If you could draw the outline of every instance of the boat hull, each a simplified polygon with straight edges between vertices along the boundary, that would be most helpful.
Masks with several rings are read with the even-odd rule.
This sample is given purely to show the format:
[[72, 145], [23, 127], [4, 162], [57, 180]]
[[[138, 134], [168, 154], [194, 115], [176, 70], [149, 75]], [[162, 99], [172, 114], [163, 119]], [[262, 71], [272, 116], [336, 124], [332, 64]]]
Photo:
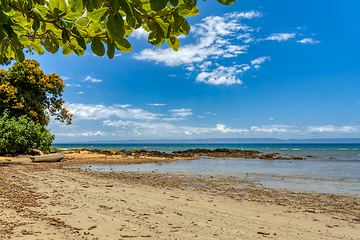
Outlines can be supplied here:
[[54, 154], [50, 154], [37, 156], [30, 157], [31, 161], [34, 162], [57, 162], [61, 161], [62, 157], [63, 159], [65, 155], [65, 153], [58, 153]]

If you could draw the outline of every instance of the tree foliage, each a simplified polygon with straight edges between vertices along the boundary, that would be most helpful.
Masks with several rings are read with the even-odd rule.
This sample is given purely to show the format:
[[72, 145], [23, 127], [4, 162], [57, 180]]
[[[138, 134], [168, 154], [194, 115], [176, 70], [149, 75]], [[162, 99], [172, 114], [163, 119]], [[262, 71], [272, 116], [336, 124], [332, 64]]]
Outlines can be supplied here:
[[11, 153], [13, 154], [20, 153], [24, 153], [32, 149], [39, 149], [45, 153], [49, 153], [51, 144], [54, 138], [44, 126], [39, 123], [29, 120], [27, 116], [23, 115], [19, 117], [10, 117], [9, 112], [5, 111], [0, 118], [0, 155]]
[[[179, 49], [180, 43], [177, 37], [183, 34], [187, 36], [191, 30], [186, 18], [199, 14], [199, 10], [196, 6], [198, 0], [66, 0], [2, 0], [0, 7], [0, 64], [4, 64], [13, 59], [24, 61], [24, 50], [41, 54], [45, 52], [56, 53], [61, 47], [63, 55], [69, 55], [73, 53], [82, 56], [90, 43], [91, 49], [97, 56], [102, 56], [106, 53], [109, 58], [113, 58], [116, 49], [122, 52], [131, 52], [132, 47], [127, 38], [135, 29], [142, 28], [149, 33], [148, 42], [159, 47], [166, 41], [169, 46], [176, 51]], [[216, 0], [225, 5], [233, 4], [236, 0]]]
[[8, 71], [1, 69], [0, 72], [0, 114], [8, 110], [8, 115], [17, 117], [25, 115], [31, 120], [44, 126], [48, 125], [49, 119], [49, 114], [55, 116], [55, 119], [63, 122], [65, 121], [69, 124], [71, 124], [72, 116], [63, 106], [64, 102], [61, 98], [64, 86], [62, 79], [56, 74], [46, 74], [39, 68], [40, 64], [34, 60], [26, 60], [23, 62], [16, 62]]

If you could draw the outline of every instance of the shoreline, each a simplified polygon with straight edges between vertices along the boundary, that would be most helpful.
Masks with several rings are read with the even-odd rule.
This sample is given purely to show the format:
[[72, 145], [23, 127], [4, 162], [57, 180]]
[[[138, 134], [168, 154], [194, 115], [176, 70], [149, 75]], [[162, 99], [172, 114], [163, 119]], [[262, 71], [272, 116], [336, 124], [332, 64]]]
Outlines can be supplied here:
[[154, 161], [166, 162], [170, 159], [132, 158], [122, 158], [116, 155], [114, 159], [98, 159], [101, 155], [89, 153], [71, 153], [60, 163], [33, 163], [27, 158], [8, 159], [0, 158], [0, 179], [2, 186], [0, 193], [0, 238], [53, 239], [143, 239], [256, 239], [266, 237], [276, 239], [356, 239], [360, 233], [360, 197], [317, 193], [297, 193], [285, 190], [276, 190], [264, 187], [252, 179], [177, 173], [172, 174], [128, 172], [94, 172], [86, 169], [81, 170], [75, 166], [84, 163], [88, 165], [107, 162], [129, 164]]

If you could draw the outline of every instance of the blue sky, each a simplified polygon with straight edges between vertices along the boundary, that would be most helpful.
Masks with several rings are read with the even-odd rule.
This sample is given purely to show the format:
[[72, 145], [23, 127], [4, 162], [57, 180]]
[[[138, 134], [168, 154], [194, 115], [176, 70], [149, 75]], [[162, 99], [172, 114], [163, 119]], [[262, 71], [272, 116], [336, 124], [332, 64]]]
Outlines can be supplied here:
[[154, 139], [240, 138], [325, 138], [360, 137], [360, 66], [359, 53], [360, 25], [360, 1], [308, 1], [270, 1], [260, 0], [256, 1], [238, 1], [230, 6], [224, 6], [214, 1], [199, 2], [200, 15], [188, 19], [192, 27], [190, 35], [181, 39], [181, 49], [175, 53], [165, 45], [161, 47], [154, 47], [147, 43], [146, 32], [139, 30], [129, 38], [134, 50], [130, 53], [118, 53], [114, 59], [96, 57], [89, 51], [82, 57], [57, 54], [33, 55], [28, 57], [38, 60], [46, 73], [55, 72], [62, 77], [66, 85], [63, 96], [67, 107], [74, 115], [72, 125], [68, 126], [52, 120], [49, 126], [57, 142], [75, 142], [103, 140]]

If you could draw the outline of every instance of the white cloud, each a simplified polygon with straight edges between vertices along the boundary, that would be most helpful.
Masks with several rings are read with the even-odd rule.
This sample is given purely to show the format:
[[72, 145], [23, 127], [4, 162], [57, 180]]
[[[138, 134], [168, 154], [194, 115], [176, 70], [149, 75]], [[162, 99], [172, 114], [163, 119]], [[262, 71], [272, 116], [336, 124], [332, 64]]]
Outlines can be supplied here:
[[185, 68], [189, 71], [194, 71], [195, 69], [196, 68], [192, 65]]
[[237, 84], [242, 84], [243, 82], [235, 76], [242, 73], [248, 69], [246, 65], [233, 65], [235, 66], [228, 67], [220, 66], [214, 70], [201, 72], [196, 78], [197, 83], [198, 82], [203, 82], [214, 85], [224, 84], [228, 85]]
[[296, 37], [296, 33], [276, 33], [272, 34], [268, 37], [263, 40], [271, 40], [280, 41], [278, 42], [282, 41], [286, 41], [292, 38], [295, 38]]
[[88, 76], [82, 81], [87, 81], [91, 82], [96, 83], [102, 82], [104, 80], [93, 78], [93, 77], [89, 75], [90, 76]]
[[126, 108], [133, 106], [130, 104], [114, 104], [113, 106], [115, 107]]
[[[283, 139], [294, 138], [352, 137], [357, 137], [360, 132], [360, 126], [336, 126], [332, 125], [316, 126], [288, 125], [276, 125], [254, 126], [242, 128], [235, 128], [219, 123], [214, 126], [205, 127], [191, 126], [175, 124], [164, 119], [159, 118], [155, 120], [143, 118], [131, 119], [126, 120], [122, 119], [114, 120], [101, 117], [96, 119], [102, 120], [95, 130], [91, 129], [85, 129], [86, 124], [80, 124], [73, 126], [62, 125], [56, 130], [51, 132], [57, 136], [69, 139], [74, 138], [87, 140], [92, 139], [115, 140], [135, 138], [139, 136], [143, 139], [180, 138], [213, 138], [236, 137], [257, 137], [261, 138], [274, 137]], [[93, 120], [89, 114], [81, 121]], [[76, 123], [80, 121], [77, 114]], [[114, 115], [105, 112], [106, 116]], [[53, 128], [58, 125], [51, 123]]]
[[75, 87], [73, 86], [77, 87], [81, 87], [81, 85], [79, 84], [65, 84], [66, 87]]
[[254, 67], [255, 69], [259, 69], [261, 64], [265, 62], [267, 60], [271, 61], [270, 60], [272, 59], [268, 56], [264, 56], [266, 57], [260, 57], [255, 59], [251, 61], [251, 63]]
[[209, 115], [218, 115], [216, 113], [208, 112], [204, 112], [204, 114]]
[[261, 14], [254, 11], [247, 13], [237, 13], [225, 15], [224, 17], [216, 16], [210, 16], [203, 19], [201, 23], [196, 24], [192, 27], [192, 31], [199, 41], [195, 44], [189, 44], [180, 47], [179, 51], [175, 52], [171, 49], [168, 48], [164, 49], [146, 49], [135, 55], [135, 58], [139, 60], [146, 60], [160, 62], [170, 66], [176, 66], [186, 64], [199, 63], [213, 57], [220, 57], [231, 54], [234, 57], [245, 52], [248, 46], [234, 45], [228, 42], [237, 35], [239, 31], [247, 32], [249, 31], [253, 31], [253, 29], [239, 22], [241, 18], [260, 17]]
[[149, 103], [146, 105], [153, 106], [166, 106], [166, 104], [164, 103]]
[[[119, 105], [108, 106], [100, 105], [96, 105], [77, 103], [69, 103], [64, 105], [68, 111], [74, 115], [74, 119], [81, 119], [92, 120], [108, 118], [112, 117], [117, 117], [121, 119], [145, 119], [149, 120], [158, 119], [159, 116], [162, 116], [162, 114], [158, 114], [152, 113], [142, 109], [132, 108], [127, 108], [129, 107], [124, 108]], [[127, 104], [122, 106], [128, 106]]]
[[76, 94], [83, 94], [85, 93], [81, 91]]
[[250, 131], [255, 132], [273, 133], [285, 133], [297, 131], [293, 129], [293, 126], [281, 125], [271, 125], [269, 126], [264, 126], [260, 127], [256, 126], [251, 126]]
[[68, 133], [62, 132], [56, 133], [56, 136], [75, 137], [91, 137], [95, 136], [96, 137], [103, 136], [107, 136], [107, 133], [100, 131], [86, 131], [84, 132], [74, 132]]
[[352, 133], [360, 133], [360, 127], [358, 126], [338, 126], [330, 125], [326, 125], [324, 126], [311, 126], [307, 127], [307, 130], [312, 133]]
[[[229, 85], [242, 83], [239, 77], [242, 73], [251, 68], [259, 69], [261, 64], [266, 60], [270, 60], [270, 57], [260, 57], [253, 60], [251, 66], [248, 66], [241, 71], [233, 70], [233, 65], [243, 65], [236, 62], [230, 66], [225, 66], [224, 59], [234, 58], [237, 61], [239, 61], [238, 55], [248, 53], [252, 43], [258, 43], [265, 40], [280, 41], [287, 41], [303, 34], [301, 33], [274, 33], [266, 37], [259, 37], [260, 27], [254, 28], [244, 24], [242, 21], [249, 19], [262, 17], [262, 13], [257, 11], [252, 10], [247, 12], [239, 12], [229, 13], [222, 16], [209, 16], [205, 18], [200, 22], [191, 27], [191, 36], [195, 37], [197, 43], [181, 45], [180, 49], [176, 52], [169, 48], [153, 48], [145, 49], [139, 53], [135, 54], [134, 58], [140, 60], [154, 61], [157, 63], [162, 63], [168, 66], [176, 66], [185, 65], [185, 69], [191, 72], [189, 76], [193, 73], [196, 74], [196, 81], [208, 84], [220, 85], [221, 84]], [[315, 43], [319, 42], [309, 38], [297, 41], [301, 43]], [[300, 28], [296, 30], [306, 30], [306, 28]], [[224, 76], [219, 74], [225, 73]]]
[[313, 44], [320, 43], [320, 41], [315, 40], [311, 38], [303, 38], [305, 39], [299, 40], [297, 42], [305, 44]]
[[233, 129], [222, 124], [217, 124], [215, 129], [213, 130], [216, 131], [223, 133], [240, 133], [249, 132], [249, 130], [245, 129]]
[[188, 109], [183, 108], [179, 109], [175, 109], [169, 110], [169, 111], [173, 117], [180, 118], [184, 118], [193, 114], [191, 111], [192, 111], [192, 109]]
[[149, 136], [158, 136], [156, 137], [162, 136], [166, 137], [173, 136], [180, 136], [198, 134], [209, 133], [213, 130], [210, 128], [204, 128], [192, 127], [176, 125], [171, 123], [163, 122], [159, 123], [147, 122], [123, 121], [115, 121], [105, 120], [102, 125], [115, 127], [119, 129], [118, 134], [123, 134], [127, 135], [130, 133], [138, 135]]
[[[262, 40], [285, 41], [296, 37], [297, 33], [274, 33], [264, 38], [259, 36], [260, 27], [255, 28], [244, 24], [243, 20], [262, 17], [261, 12], [252, 10], [248, 12], [241, 12], [229, 13], [222, 16], [209, 16], [202, 19], [201, 22], [192, 26], [190, 37], [195, 37], [196, 41], [194, 44], [181, 45], [180, 49], [176, 52], [169, 48], [149, 48], [135, 54], [134, 58], [140, 60], [154, 61], [169, 66], [176, 66], [185, 65], [185, 69], [191, 72], [187, 75], [195, 74], [197, 82], [216, 85], [225, 84], [225, 85], [240, 84], [244, 83], [239, 78], [245, 72], [251, 68], [259, 69], [261, 64], [267, 60], [271, 60], [269, 56], [263, 57], [259, 57], [251, 61], [251, 65], [246, 64], [241, 70], [236, 66], [243, 66], [244, 64], [238, 64], [241, 59], [237, 57], [242, 54], [247, 54], [250, 48], [250, 44], [255, 43], [259, 44]], [[226, 66], [224, 59], [234, 58], [235, 63]], [[299, 40], [299, 42], [310, 41], [308, 40]]]
[[242, 18], [251, 19], [257, 17], [262, 17], [262, 16], [261, 12], [256, 11], [252, 10], [253, 11], [245, 12], [236, 12], [227, 14], [227, 16], [231, 17], [232, 18]]
[[149, 32], [147, 32], [142, 28], [137, 28], [139, 29], [135, 29], [130, 35], [130, 37], [133, 37], [137, 39], [147, 39], [149, 34]]

